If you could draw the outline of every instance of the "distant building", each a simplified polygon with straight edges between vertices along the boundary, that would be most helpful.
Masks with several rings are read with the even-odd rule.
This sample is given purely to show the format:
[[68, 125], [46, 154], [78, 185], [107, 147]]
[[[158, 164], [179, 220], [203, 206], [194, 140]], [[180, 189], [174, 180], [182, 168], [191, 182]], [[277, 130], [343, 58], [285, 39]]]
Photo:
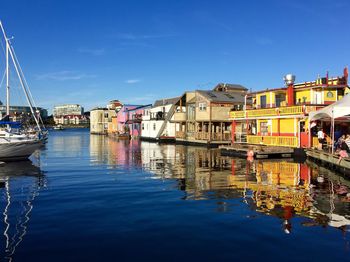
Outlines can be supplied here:
[[67, 104], [63, 105], [55, 106], [53, 110], [53, 115], [55, 123], [56, 124], [67, 124], [74, 125], [85, 124], [89, 123], [89, 119], [84, 113], [84, 108], [81, 106], [77, 104]]
[[[10, 118], [14, 121], [18, 121], [23, 118], [23, 114], [24, 115], [28, 116], [31, 115], [31, 111], [29, 106], [10, 106]], [[39, 111], [40, 115], [42, 119], [46, 119], [48, 115], [47, 110], [40, 107], [37, 107], [36, 110]], [[0, 102], [0, 110], [1, 118], [5, 117], [6, 115], [6, 105], [3, 105], [1, 101]]]

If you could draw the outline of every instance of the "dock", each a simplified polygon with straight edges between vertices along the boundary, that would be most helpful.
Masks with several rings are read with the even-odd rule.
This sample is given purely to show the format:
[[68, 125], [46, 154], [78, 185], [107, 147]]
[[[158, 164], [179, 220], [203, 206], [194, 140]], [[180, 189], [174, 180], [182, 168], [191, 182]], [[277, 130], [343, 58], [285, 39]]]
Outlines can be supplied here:
[[314, 161], [319, 162], [325, 166], [330, 167], [339, 171], [343, 173], [350, 174], [350, 158], [343, 158], [338, 164], [339, 156], [322, 150], [314, 149], [307, 149], [306, 152], [307, 157]]
[[231, 144], [231, 141], [216, 141], [202, 140], [190, 139], [186, 139], [176, 138], [176, 143], [179, 144], [186, 145], [201, 146], [205, 146], [211, 148], [215, 148], [219, 147], [223, 145], [227, 145]]
[[277, 158], [292, 158], [294, 155], [294, 149], [289, 147], [269, 146], [263, 145], [241, 144], [237, 143], [229, 146], [220, 146], [221, 155], [224, 156], [229, 156], [242, 157], [246, 158], [247, 157], [248, 151], [252, 150], [254, 153], [254, 157], [258, 159]]

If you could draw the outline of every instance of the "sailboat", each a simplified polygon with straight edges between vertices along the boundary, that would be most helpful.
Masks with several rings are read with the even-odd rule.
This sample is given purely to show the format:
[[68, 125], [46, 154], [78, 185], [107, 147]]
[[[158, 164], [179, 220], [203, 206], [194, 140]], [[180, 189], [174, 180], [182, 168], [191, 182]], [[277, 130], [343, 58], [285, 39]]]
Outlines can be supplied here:
[[[0, 120], [0, 161], [6, 161], [21, 160], [26, 159], [36, 150], [40, 148], [45, 143], [48, 134], [46, 130], [41, 127], [42, 120], [38, 111], [39, 110], [34, 109], [34, 102], [26, 81], [22, 70], [10, 40], [7, 36], [1, 21], [0, 22], [0, 26], [6, 45], [5, 51], [6, 59], [6, 117]], [[35, 127], [27, 128], [29, 127], [24, 128], [22, 123], [16, 122], [12, 122], [10, 118], [10, 96], [9, 73], [10, 58], [14, 67], [27, 102], [30, 108], [31, 114], [35, 123]]]

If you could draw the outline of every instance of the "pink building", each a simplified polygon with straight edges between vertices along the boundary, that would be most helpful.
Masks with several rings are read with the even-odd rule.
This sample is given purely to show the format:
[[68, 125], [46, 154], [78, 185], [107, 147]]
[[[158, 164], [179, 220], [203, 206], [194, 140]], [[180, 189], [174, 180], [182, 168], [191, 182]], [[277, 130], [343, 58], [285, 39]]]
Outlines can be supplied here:
[[120, 110], [117, 115], [118, 129], [119, 134], [124, 134], [128, 133], [131, 137], [140, 137], [141, 127], [142, 115], [144, 114], [144, 110], [151, 107], [152, 105], [150, 104], [148, 105], [124, 105]]

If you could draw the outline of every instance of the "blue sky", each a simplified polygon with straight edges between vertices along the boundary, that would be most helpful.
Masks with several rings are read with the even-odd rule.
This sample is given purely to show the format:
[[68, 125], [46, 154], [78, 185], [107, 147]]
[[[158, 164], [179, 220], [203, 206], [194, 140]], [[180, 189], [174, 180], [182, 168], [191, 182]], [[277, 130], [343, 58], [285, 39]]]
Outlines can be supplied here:
[[[297, 81], [307, 81], [314, 80], [318, 74], [324, 75], [328, 69], [331, 75], [341, 75], [344, 67], [349, 64], [350, 50], [349, 18], [350, 0], [293, 0], [209, 1], [173, 0], [131, 1], [35, 0], [12, 0], [1, 2], [0, 17], [9, 35], [15, 36], [13, 43], [37, 104], [51, 110], [54, 104], [75, 103], [81, 104], [88, 110], [96, 106], [104, 106], [109, 100], [118, 99], [127, 103], [151, 103], [156, 99], [181, 95], [185, 90], [209, 89], [219, 82], [234, 83], [241, 84], [253, 90], [283, 86], [282, 78], [287, 72], [297, 75]], [[0, 70], [3, 70], [3, 61], [0, 61]]]

